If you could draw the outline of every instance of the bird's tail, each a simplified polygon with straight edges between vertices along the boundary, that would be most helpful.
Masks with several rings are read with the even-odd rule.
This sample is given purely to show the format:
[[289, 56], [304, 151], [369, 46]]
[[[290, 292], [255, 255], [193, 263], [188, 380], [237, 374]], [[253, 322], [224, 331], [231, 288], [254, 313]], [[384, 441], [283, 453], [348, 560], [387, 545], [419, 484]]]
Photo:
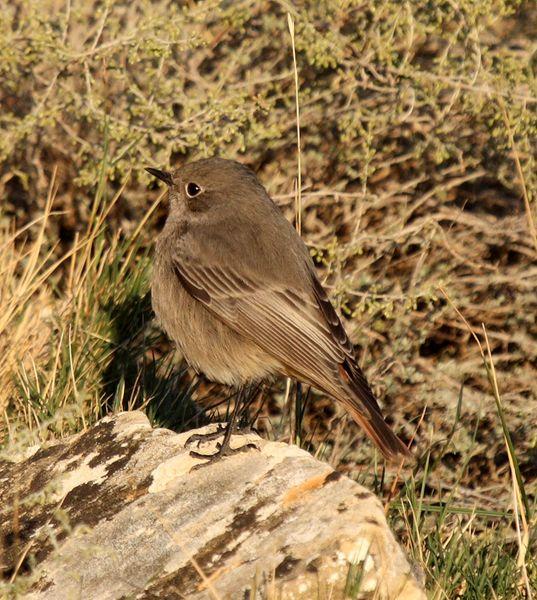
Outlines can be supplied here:
[[342, 381], [347, 393], [339, 395], [338, 399], [379, 449], [387, 460], [396, 462], [402, 458], [413, 457], [408, 448], [392, 430], [390, 426], [385, 422], [377, 402], [364, 376], [358, 367], [347, 363], [341, 366], [340, 372]]

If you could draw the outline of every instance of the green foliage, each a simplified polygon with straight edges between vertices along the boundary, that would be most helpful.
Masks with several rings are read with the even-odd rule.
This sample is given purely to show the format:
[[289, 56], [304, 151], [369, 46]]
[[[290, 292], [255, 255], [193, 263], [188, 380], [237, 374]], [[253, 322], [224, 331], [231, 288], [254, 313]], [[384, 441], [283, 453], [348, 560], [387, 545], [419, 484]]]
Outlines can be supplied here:
[[[191, 9], [172, 2], [138, 3], [127, 6], [112, 2], [75, 4], [67, 11], [50, 10], [41, 0], [15, 2], [2, 14], [4, 36], [0, 48], [0, 66], [2, 103], [0, 157], [8, 167], [33, 175], [38, 161], [46, 165], [52, 154], [66, 161], [77, 185], [93, 185], [106, 122], [110, 139], [110, 176], [119, 180], [133, 168], [135, 177], [148, 181], [140, 167], [149, 160], [165, 165], [184, 154], [247, 153], [251, 162], [261, 159], [268, 150], [281, 151], [293, 142], [292, 82], [284, 8], [252, 2], [240, 3], [201, 2]], [[535, 88], [528, 57], [516, 57], [508, 47], [479, 39], [484, 27], [515, 10], [515, 4], [494, 0], [483, 4], [467, 0], [458, 3], [400, 2], [370, 2], [366, 8], [360, 3], [307, 2], [295, 10], [306, 144], [322, 153], [326, 165], [342, 151], [346, 156], [333, 180], [351, 176], [364, 157], [351, 141], [365, 137], [380, 156], [387, 137], [396, 147], [412, 144], [417, 157], [431, 160], [437, 165], [464, 160], [466, 165], [479, 160], [484, 148], [464, 143], [465, 124], [472, 119], [472, 135], [491, 135], [490, 122], [498, 115], [497, 98], [505, 97], [523, 139], [529, 141], [535, 130], [535, 115], [526, 110], [527, 91]], [[413, 121], [422, 124], [414, 142], [394, 133], [408, 117], [410, 109]], [[503, 162], [507, 157], [491, 141], [485, 145]], [[462, 94], [458, 82], [471, 89]]]

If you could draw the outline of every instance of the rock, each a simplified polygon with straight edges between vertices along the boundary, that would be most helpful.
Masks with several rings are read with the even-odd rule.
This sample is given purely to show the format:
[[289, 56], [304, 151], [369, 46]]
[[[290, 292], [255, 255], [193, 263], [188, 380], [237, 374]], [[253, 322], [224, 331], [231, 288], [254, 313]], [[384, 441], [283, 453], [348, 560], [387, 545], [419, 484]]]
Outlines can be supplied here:
[[[144, 413], [127, 411], [102, 420], [87, 431], [35, 452], [32, 456], [18, 462], [0, 461], [0, 563], [5, 581], [12, 579], [25, 598], [36, 599], [203, 598], [237, 599], [252, 598], [345, 598], [345, 588], [357, 598], [420, 600], [426, 596], [386, 523], [383, 508], [373, 494], [296, 447], [263, 440], [253, 434], [232, 436], [234, 447], [254, 441], [260, 450], [251, 449], [195, 471], [190, 469], [201, 461], [192, 458], [183, 444], [192, 433], [176, 434], [166, 429], [152, 429]], [[211, 451], [210, 443], [203, 444], [199, 451]]]

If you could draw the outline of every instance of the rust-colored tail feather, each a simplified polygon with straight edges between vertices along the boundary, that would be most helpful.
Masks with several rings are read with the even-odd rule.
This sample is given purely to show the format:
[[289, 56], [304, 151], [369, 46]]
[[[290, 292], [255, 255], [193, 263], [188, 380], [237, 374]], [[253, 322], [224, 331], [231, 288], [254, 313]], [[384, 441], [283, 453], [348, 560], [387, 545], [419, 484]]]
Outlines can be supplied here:
[[358, 367], [347, 362], [340, 367], [340, 374], [348, 395], [344, 397], [338, 397], [353, 418], [362, 428], [379, 449], [387, 460], [396, 461], [401, 458], [408, 458], [413, 456], [407, 447], [384, 420], [377, 402], [362, 372]]
[[354, 402], [349, 399], [340, 399], [355, 421], [363, 428], [365, 432], [380, 450], [385, 458], [389, 461], [397, 461], [403, 458], [410, 458], [412, 455], [408, 448], [392, 430], [379, 413], [372, 412], [367, 415], [357, 409]]

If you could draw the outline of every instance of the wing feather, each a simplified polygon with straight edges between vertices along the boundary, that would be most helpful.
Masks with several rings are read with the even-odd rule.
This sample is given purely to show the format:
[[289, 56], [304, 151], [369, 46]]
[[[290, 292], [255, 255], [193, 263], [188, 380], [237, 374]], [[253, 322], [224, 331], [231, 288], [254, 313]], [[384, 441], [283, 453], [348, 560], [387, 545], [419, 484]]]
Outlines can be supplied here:
[[229, 268], [195, 265], [181, 265], [176, 259], [175, 266], [181, 273], [180, 281], [187, 284], [185, 289], [194, 291], [194, 297], [202, 302], [233, 329], [252, 340], [275, 356], [285, 366], [293, 365], [293, 371], [299, 373], [315, 385], [334, 394], [338, 388], [330, 381], [333, 377], [333, 365], [342, 361], [345, 355], [337, 340], [333, 339], [314, 301], [298, 295], [296, 291], [275, 287], [265, 287], [249, 278], [239, 277]]

